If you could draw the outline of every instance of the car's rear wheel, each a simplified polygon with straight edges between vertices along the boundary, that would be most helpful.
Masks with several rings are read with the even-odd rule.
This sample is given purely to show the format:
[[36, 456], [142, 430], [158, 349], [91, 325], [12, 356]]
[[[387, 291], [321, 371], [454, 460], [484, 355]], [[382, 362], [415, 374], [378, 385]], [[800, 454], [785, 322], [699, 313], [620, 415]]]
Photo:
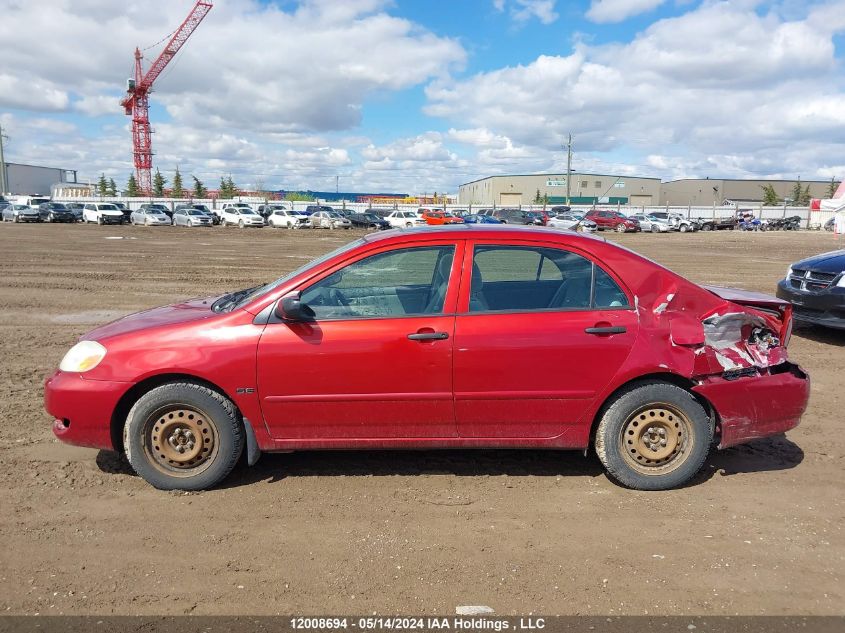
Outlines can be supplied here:
[[713, 426], [707, 412], [691, 393], [675, 385], [659, 382], [644, 382], [625, 390], [605, 409], [596, 432], [595, 448], [599, 458], [612, 478], [627, 487], [640, 490], [664, 490], [680, 486], [687, 482], [700, 470], [709, 451], [713, 436]]
[[212, 389], [193, 383], [170, 383], [155, 388], [143, 395], [130, 410], [124, 430], [124, 447], [129, 461], [135, 471], [149, 483], [159, 489], [202, 490], [216, 485], [230, 473], [240, 457], [244, 443], [244, 432], [231, 401]]

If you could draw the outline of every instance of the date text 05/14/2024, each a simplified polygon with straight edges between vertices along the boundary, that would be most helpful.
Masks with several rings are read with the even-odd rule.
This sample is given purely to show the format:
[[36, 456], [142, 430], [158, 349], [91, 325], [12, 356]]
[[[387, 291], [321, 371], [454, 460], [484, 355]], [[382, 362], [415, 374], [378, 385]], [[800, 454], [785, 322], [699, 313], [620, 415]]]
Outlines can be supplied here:
[[415, 631], [438, 630], [478, 631], [486, 630], [498, 632], [508, 630], [541, 630], [545, 628], [545, 619], [532, 617], [518, 618], [472, 617], [398, 617], [372, 616], [358, 618], [336, 617], [294, 617], [290, 619], [291, 628], [295, 630], [325, 630], [340, 629], [381, 630], [406, 630]]

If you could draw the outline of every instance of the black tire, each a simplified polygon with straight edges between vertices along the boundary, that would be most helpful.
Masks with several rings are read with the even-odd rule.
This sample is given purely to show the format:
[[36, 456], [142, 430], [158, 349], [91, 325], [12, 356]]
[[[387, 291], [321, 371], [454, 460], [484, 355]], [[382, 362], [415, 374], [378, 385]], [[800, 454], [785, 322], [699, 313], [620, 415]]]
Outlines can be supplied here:
[[709, 224], [704, 224], [701, 228], [702, 231], [710, 231], [712, 230], [712, 226]]
[[683, 233], [688, 231], [688, 226], [685, 224], [681, 224], [678, 231]]
[[[244, 431], [232, 402], [216, 391], [195, 383], [166, 383], [147, 392], [131, 408], [124, 427], [123, 442], [127, 457], [135, 472], [153, 486], [163, 490], [203, 490], [215, 486], [231, 472], [241, 455], [244, 444]], [[170, 433], [166, 444], [161, 441], [166, 433]], [[190, 461], [177, 462], [169, 457]], [[180, 444], [183, 438], [188, 438], [185, 444]], [[154, 444], [158, 439], [161, 445]]]
[[691, 393], [675, 385], [657, 381], [649, 381], [636, 384], [620, 393], [605, 409], [596, 431], [595, 450], [610, 477], [624, 486], [639, 490], [665, 490], [681, 486], [695, 476], [701, 468], [710, 450], [714, 429], [707, 412]]
[[243, 229], [245, 226], [245, 225], [242, 219], [238, 223], [239, 228]]

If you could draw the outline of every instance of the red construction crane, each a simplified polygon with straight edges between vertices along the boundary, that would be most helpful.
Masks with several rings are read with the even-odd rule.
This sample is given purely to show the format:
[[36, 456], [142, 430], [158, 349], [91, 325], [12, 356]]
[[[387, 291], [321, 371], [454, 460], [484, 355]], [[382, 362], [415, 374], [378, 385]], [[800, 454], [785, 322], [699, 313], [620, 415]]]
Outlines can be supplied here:
[[151, 170], [152, 166], [152, 154], [151, 131], [149, 119], [149, 94], [155, 81], [191, 35], [212, 7], [212, 0], [198, 0], [191, 12], [174, 34], [161, 53], [145, 74], [142, 65], [143, 55], [138, 47], [135, 52], [135, 77], [127, 81], [127, 95], [121, 102], [126, 114], [132, 116], [134, 161], [138, 186], [143, 195], [149, 195], [152, 190]]

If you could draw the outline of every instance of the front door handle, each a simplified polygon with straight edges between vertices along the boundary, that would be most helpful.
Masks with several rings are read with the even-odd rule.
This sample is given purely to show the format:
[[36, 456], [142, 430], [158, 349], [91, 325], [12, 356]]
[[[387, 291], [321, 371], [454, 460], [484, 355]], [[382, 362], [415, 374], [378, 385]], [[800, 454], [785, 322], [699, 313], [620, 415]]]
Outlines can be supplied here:
[[448, 332], [418, 332], [416, 333], [408, 334], [407, 337], [408, 339], [417, 341], [436, 340], [444, 340], [449, 338]]
[[605, 327], [589, 327], [585, 329], [585, 333], [596, 335], [619, 334], [627, 332], [626, 327], [622, 326], [607, 326]]

